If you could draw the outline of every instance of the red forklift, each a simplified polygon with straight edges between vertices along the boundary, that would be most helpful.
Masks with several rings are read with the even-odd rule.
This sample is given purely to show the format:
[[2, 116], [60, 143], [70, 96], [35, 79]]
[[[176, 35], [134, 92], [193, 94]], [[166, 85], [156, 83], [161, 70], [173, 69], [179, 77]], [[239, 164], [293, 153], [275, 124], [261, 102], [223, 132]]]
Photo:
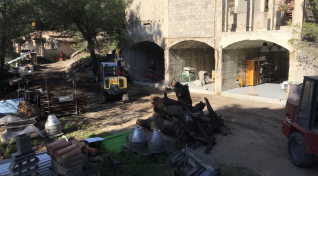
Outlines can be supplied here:
[[317, 163], [318, 147], [318, 76], [305, 76], [304, 79], [303, 84], [299, 85], [290, 86], [288, 99], [286, 109], [286, 116], [283, 124], [282, 131], [285, 136], [288, 137], [288, 146], [289, 158], [294, 165], [300, 167], [308, 167]]

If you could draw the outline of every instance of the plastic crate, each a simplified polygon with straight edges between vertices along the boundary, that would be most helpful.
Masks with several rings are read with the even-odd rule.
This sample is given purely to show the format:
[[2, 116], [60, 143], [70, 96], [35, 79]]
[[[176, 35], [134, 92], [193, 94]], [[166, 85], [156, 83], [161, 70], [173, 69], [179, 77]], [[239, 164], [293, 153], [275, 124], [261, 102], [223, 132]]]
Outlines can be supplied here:
[[110, 136], [103, 138], [106, 140], [102, 142], [102, 144], [103, 148], [109, 152], [119, 153], [122, 152], [122, 145], [126, 144], [128, 142], [127, 140], [127, 136], [129, 136], [132, 132], [133, 131], [128, 131], [126, 132], [125, 132]]

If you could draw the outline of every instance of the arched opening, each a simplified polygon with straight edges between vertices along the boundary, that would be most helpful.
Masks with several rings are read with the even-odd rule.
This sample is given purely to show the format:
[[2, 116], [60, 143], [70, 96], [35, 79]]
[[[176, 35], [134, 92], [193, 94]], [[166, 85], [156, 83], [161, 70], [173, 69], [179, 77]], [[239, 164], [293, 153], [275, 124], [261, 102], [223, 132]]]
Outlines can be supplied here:
[[152, 42], [145, 41], [136, 44], [129, 49], [129, 56], [130, 72], [134, 80], [146, 80], [150, 81], [149, 77], [151, 74], [149, 67], [153, 60], [156, 65], [156, 77], [162, 80], [164, 77], [165, 66], [164, 65], [164, 49]]
[[197, 78], [200, 79], [198, 75], [200, 71], [204, 71], [208, 73], [212, 81], [212, 74], [215, 69], [215, 53], [214, 48], [205, 43], [197, 41], [190, 40], [188, 41], [184, 41], [176, 44], [171, 47], [169, 51], [169, 68], [168, 72], [169, 72], [170, 81], [174, 80], [179, 81], [185, 83], [189, 83], [189, 76], [184, 76], [182, 81], [182, 73], [184, 73], [184, 68], [187, 67], [194, 68], [193, 72], [190, 76], [190, 80], [193, 81]]
[[[260, 40], [244, 40], [232, 44], [224, 48], [223, 47], [222, 60], [222, 92], [226, 91], [226, 92], [249, 95], [248, 92], [257, 92], [252, 94], [256, 96], [266, 97], [270, 98], [281, 99], [285, 97], [286, 93], [281, 87], [284, 81], [288, 81], [289, 73], [289, 51], [285, 48], [272, 42]], [[251, 88], [247, 89], [241, 89], [245, 87], [256, 87], [252, 90]]]

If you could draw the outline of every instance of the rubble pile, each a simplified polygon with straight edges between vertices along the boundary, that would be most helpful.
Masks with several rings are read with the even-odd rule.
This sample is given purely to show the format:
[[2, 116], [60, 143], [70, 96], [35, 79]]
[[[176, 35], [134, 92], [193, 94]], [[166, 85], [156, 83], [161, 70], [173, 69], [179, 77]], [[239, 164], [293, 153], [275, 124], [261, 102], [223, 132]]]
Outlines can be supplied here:
[[71, 64], [66, 70], [66, 74], [65, 78], [68, 80], [77, 79], [93, 79], [95, 78], [94, 75], [92, 63], [91, 59], [81, 59]]
[[[68, 80], [77, 79], [89, 80], [93, 80], [95, 77], [93, 70], [93, 66], [92, 61], [90, 58], [85, 58], [76, 61], [71, 64], [70, 65], [66, 70], [66, 74], [65, 78]], [[115, 61], [110, 57], [112, 56], [106, 56], [108, 57], [103, 57], [97, 58], [98, 63], [103, 62], [107, 62]]]
[[[231, 130], [224, 125], [224, 121], [221, 116], [218, 116], [212, 107], [208, 99], [205, 97], [205, 103], [201, 102], [194, 106], [193, 107], [188, 85], [183, 85], [178, 82], [173, 84], [178, 101], [168, 98], [166, 92], [163, 98], [157, 97], [151, 97], [154, 110], [153, 116], [147, 119], [138, 119], [136, 123], [143, 128], [154, 129], [159, 129], [164, 133], [176, 137], [177, 143], [180, 148], [187, 144], [193, 149], [195, 149], [202, 145], [208, 145], [204, 153], [209, 154], [212, 148], [216, 144], [216, 140], [214, 136], [215, 133], [220, 133], [226, 135], [230, 134]], [[203, 111], [207, 107], [208, 112], [206, 115]]]

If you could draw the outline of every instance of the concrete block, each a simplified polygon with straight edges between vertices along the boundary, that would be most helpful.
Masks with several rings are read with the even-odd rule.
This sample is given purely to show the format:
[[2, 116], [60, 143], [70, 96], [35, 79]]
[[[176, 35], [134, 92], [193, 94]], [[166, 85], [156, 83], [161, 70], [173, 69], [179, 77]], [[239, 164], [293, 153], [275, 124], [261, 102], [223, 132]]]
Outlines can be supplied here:
[[21, 154], [27, 153], [31, 151], [32, 151], [31, 139], [29, 135], [27, 134], [22, 134], [24, 135], [19, 135], [15, 137], [17, 149], [17, 152]]

